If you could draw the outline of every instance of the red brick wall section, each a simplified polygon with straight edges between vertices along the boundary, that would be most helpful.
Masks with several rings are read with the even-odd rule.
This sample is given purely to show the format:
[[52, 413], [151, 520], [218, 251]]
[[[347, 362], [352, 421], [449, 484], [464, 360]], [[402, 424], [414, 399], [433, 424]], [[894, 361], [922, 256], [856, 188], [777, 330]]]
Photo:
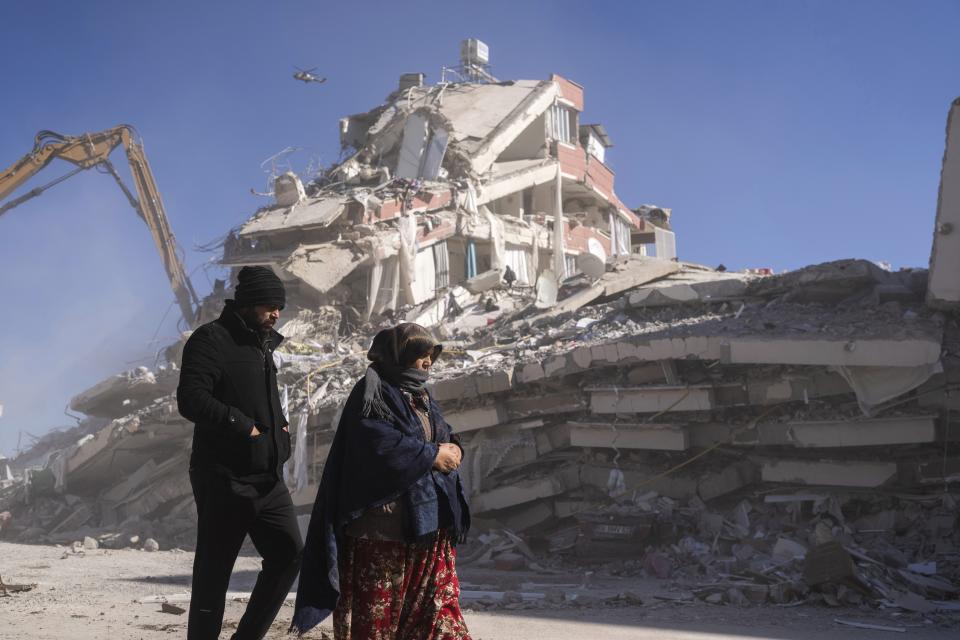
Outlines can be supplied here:
[[571, 176], [576, 180], [582, 182], [586, 176], [586, 157], [585, 152], [582, 148], [569, 146], [562, 143], [555, 143], [556, 155], [561, 165], [561, 169], [564, 174]]
[[599, 241], [609, 256], [611, 252], [611, 244], [610, 239], [595, 228], [579, 225], [572, 229], [568, 229], [565, 248], [570, 249], [574, 249], [581, 252], [588, 252], [588, 238], [594, 238]]
[[627, 216], [635, 227], [643, 229], [643, 221], [626, 207], [614, 193], [614, 173], [606, 165], [591, 157], [588, 162], [588, 155], [584, 149], [571, 147], [560, 143], [555, 143], [555, 153], [560, 163], [563, 174], [597, 189], [604, 199]]
[[[453, 199], [452, 191], [423, 192], [414, 197], [408, 209], [413, 212], [433, 211], [445, 208]], [[373, 222], [391, 219], [399, 215], [402, 210], [402, 200], [398, 197], [392, 199], [384, 200], [378, 208], [372, 208], [368, 210], [368, 221]]]
[[595, 158], [585, 153], [587, 158], [586, 165], [586, 172], [587, 184], [601, 191], [608, 201], [612, 201], [615, 197], [613, 189], [614, 185], [614, 173], [605, 165]]
[[560, 92], [560, 96], [564, 99], [570, 102], [577, 111], [583, 112], [584, 108], [584, 91], [583, 87], [574, 82], [556, 74], [551, 75], [551, 81], [556, 82], [559, 86]]
[[418, 242], [422, 244], [451, 237], [455, 231], [455, 224], [448, 220], [442, 220], [439, 225], [435, 227], [429, 232], [427, 232], [426, 226], [422, 224], [418, 226]]

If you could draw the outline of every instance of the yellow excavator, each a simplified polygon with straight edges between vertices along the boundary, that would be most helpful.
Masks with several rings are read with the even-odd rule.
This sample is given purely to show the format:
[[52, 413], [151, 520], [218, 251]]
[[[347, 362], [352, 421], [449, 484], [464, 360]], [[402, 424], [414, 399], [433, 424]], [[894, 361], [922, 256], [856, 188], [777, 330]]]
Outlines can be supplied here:
[[[46, 129], [36, 134], [34, 147], [30, 152], [0, 174], [0, 203], [25, 182], [56, 159], [61, 159], [76, 165], [76, 169], [46, 184], [35, 188], [0, 206], [0, 215], [42, 193], [51, 187], [84, 170], [96, 168], [112, 175], [132, 206], [148, 227], [156, 245], [183, 317], [189, 328], [193, 328], [197, 319], [200, 303], [181, 261], [178, 247], [171, 229], [151, 170], [143, 150], [142, 142], [132, 125], [121, 125], [101, 132], [69, 137]], [[109, 157], [112, 151], [122, 144], [125, 150], [138, 197], [134, 196], [121, 179]]]

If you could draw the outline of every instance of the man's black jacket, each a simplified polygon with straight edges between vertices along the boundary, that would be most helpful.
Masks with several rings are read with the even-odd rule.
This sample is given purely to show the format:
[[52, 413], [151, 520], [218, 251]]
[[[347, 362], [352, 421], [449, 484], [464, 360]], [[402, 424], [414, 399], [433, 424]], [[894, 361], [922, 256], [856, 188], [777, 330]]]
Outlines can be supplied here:
[[[179, 412], [185, 418], [195, 423], [191, 469], [219, 471], [237, 479], [256, 481], [282, 478], [282, 465], [290, 456], [290, 434], [282, 429], [289, 424], [282, 413], [272, 352], [284, 338], [274, 330], [262, 343], [258, 333], [249, 328], [237, 312], [233, 301], [228, 300], [219, 318], [196, 329], [185, 344], [177, 396]], [[255, 424], [262, 435], [250, 436]]]

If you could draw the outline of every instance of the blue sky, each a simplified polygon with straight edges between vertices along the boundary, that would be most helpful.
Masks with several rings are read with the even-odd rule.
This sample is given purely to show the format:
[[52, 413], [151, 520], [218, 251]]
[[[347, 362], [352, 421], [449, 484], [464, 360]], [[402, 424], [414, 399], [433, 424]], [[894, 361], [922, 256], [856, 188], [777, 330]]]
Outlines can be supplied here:
[[[0, 168], [26, 154], [40, 128], [76, 134], [130, 122], [140, 131], [169, 215], [198, 289], [205, 294], [221, 271], [194, 246], [216, 240], [263, 204], [249, 189], [266, 190], [261, 161], [288, 146], [300, 147], [294, 165], [338, 160], [338, 118], [379, 105], [403, 72], [422, 71], [437, 82], [441, 64], [456, 64], [460, 39], [477, 36], [490, 45], [494, 73], [501, 78], [545, 78], [555, 71], [586, 86], [585, 122], [603, 122], [616, 145], [608, 154], [618, 194], [630, 206], [651, 202], [673, 208], [680, 256], [712, 266], [790, 268], [843, 257], [860, 257], [905, 266], [927, 265], [948, 105], [960, 92], [960, 1], [499, 2], [243, 2], [85, 2], [36, 0], [5, 5], [0, 23], [0, 54], [5, 61], [0, 104]], [[74, 424], [63, 409], [71, 396], [115, 371], [155, 361], [157, 351], [175, 337], [177, 309], [149, 235], [109, 177], [89, 171], [0, 218], [0, 296], [8, 304], [0, 339], [0, 452], [13, 454], [20, 430], [39, 435], [50, 428]], [[326, 85], [303, 85], [290, 78], [296, 64], [328, 76]], [[29, 184], [35, 187], [67, 170], [54, 164]]]

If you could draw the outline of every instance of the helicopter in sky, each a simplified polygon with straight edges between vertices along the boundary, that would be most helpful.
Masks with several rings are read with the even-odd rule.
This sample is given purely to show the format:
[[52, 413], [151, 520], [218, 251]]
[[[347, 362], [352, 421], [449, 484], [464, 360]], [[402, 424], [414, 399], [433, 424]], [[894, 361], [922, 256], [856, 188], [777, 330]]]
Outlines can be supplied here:
[[299, 67], [293, 67], [298, 70], [293, 75], [294, 79], [307, 83], [316, 83], [320, 84], [325, 82], [327, 78], [318, 76], [315, 74], [317, 67], [307, 70], [300, 69]]

